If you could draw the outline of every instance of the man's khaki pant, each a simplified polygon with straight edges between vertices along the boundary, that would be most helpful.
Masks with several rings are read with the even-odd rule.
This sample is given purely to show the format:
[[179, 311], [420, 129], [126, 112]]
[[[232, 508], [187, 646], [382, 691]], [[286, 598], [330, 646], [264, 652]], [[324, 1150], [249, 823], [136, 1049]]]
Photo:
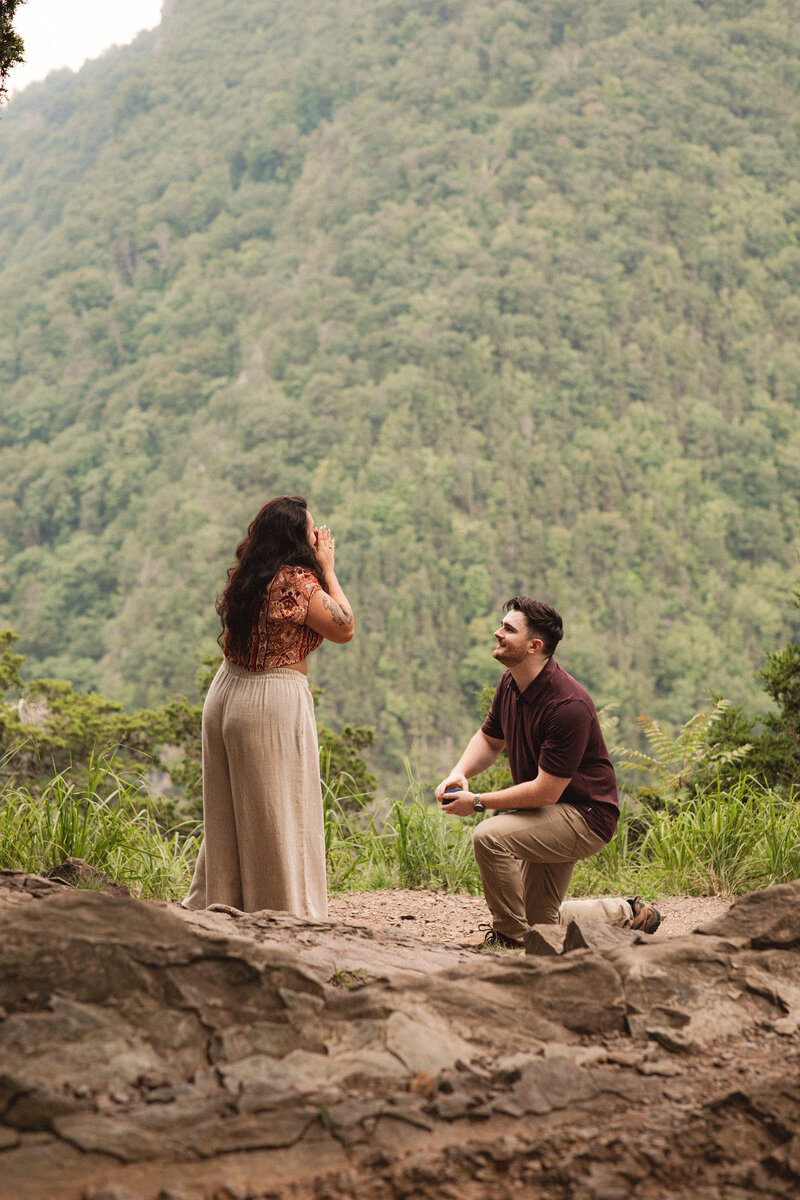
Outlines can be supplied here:
[[594, 833], [576, 808], [564, 802], [546, 807], [502, 813], [482, 821], [473, 829], [473, 850], [482, 878], [486, 902], [496, 931], [512, 938], [521, 938], [533, 924], [555, 924], [577, 917], [619, 925], [629, 925], [632, 918], [631, 908], [626, 899], [573, 901], [564, 902], [576, 862], [589, 857], [603, 847], [604, 841]]

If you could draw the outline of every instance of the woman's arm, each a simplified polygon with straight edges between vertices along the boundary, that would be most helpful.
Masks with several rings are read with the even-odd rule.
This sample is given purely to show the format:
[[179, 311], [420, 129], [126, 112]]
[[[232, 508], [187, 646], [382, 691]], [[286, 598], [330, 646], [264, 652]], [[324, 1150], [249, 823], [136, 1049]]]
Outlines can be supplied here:
[[354, 633], [354, 620], [352, 608], [336, 576], [334, 568], [335, 552], [334, 540], [328, 529], [316, 529], [316, 552], [322, 568], [326, 590], [317, 590], [310, 599], [305, 623], [313, 630], [327, 639], [340, 644], [350, 642]]

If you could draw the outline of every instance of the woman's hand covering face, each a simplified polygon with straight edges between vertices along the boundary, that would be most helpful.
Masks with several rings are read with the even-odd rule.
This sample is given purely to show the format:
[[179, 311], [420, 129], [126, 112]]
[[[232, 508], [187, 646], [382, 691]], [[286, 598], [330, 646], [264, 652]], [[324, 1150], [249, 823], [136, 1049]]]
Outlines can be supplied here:
[[324, 573], [333, 570], [335, 558], [335, 539], [326, 525], [322, 525], [314, 530], [316, 541], [316, 552]]

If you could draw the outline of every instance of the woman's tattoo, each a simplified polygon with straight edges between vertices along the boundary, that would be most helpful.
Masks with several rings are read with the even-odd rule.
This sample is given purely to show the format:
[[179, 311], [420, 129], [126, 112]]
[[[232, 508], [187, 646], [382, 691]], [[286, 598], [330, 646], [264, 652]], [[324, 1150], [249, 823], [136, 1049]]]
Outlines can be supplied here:
[[335, 624], [346, 626], [352, 623], [353, 619], [352, 613], [325, 594], [322, 599], [323, 607], [332, 613]]

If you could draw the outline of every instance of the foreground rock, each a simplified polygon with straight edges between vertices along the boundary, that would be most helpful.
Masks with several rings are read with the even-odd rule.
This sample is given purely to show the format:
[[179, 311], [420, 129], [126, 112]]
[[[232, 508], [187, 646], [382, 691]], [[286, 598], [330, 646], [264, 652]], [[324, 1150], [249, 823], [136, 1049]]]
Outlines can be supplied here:
[[18, 1200], [56, 1195], [66, 1200], [176, 1200], [269, 1197], [519, 1196], [567, 1197], [795, 1197], [800, 1185], [800, 882], [746, 897], [718, 922], [684, 939], [606, 938], [594, 928], [567, 930], [563, 954], [534, 958], [478, 955], [460, 948], [348, 925], [302, 922], [281, 914], [195, 913], [0, 872], [0, 1198]]

